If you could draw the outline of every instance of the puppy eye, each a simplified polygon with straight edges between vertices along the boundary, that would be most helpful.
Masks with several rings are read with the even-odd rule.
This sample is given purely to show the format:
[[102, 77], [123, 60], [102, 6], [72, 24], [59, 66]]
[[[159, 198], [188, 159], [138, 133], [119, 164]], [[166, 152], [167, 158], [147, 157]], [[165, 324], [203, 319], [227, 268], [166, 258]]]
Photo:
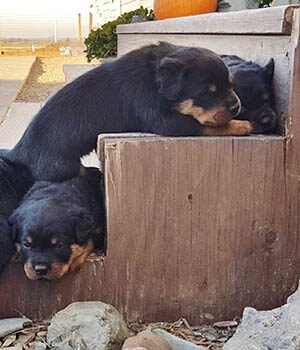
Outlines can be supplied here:
[[60, 249], [60, 248], [64, 247], [64, 242], [60, 241], [58, 241], [55, 246], [56, 248]]
[[27, 248], [31, 248], [32, 245], [33, 244], [27, 241], [23, 241], [22, 243], [23, 247]]
[[270, 94], [267, 93], [263, 94], [263, 99], [264, 101], [268, 101], [269, 99], [269, 95]]

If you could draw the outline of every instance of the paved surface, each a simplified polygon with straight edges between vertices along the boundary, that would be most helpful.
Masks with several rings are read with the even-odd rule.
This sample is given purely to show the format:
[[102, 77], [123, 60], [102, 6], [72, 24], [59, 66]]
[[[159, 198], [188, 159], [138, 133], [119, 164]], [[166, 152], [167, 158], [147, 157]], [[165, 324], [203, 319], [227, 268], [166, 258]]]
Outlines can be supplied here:
[[[35, 60], [35, 57], [29, 56], [0, 56], [0, 148], [11, 149], [18, 141], [24, 132], [31, 120], [43, 105], [42, 103], [26, 103], [14, 102], [15, 98], [22, 87], [26, 79]], [[78, 76], [94, 67], [90, 65], [68, 65], [66, 75], [66, 81], [69, 82]], [[93, 153], [83, 158], [83, 164], [87, 166], [94, 166], [99, 167], [99, 162], [95, 153]]]
[[18, 93], [21, 89], [26, 79], [30, 72], [32, 66], [36, 59], [36, 56], [0, 56], [0, 125], [3, 120], [8, 109], [11, 104], [15, 99]]
[[38, 112], [41, 107], [41, 103], [23, 103], [13, 102], [10, 107], [7, 114], [4, 119], [4, 120], [0, 127], [0, 149], [9, 149], [13, 148], [20, 138], [30, 122], [34, 115]]

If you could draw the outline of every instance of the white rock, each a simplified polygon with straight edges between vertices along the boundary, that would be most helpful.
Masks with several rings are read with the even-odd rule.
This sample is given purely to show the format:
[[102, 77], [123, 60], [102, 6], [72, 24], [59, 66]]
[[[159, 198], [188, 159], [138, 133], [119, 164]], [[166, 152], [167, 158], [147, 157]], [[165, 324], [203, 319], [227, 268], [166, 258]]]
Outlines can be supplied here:
[[6, 319], [1, 319], [0, 322], [0, 338], [4, 337], [9, 334], [21, 329], [27, 324], [31, 324], [32, 322], [30, 319], [26, 318], [10, 318]]
[[113, 306], [97, 301], [93, 302], [79, 302], [73, 303], [64, 309], [60, 311], [52, 318], [51, 323], [48, 329], [47, 340], [51, 346], [58, 350], [67, 350], [76, 349], [81, 350], [85, 349], [92, 350], [116, 350], [121, 348], [121, 345], [129, 335], [126, 325], [121, 316]]
[[206, 348], [202, 346], [199, 346], [187, 341], [177, 337], [170, 333], [161, 329], [154, 329], [153, 328], [152, 333], [160, 335], [165, 338], [169, 344], [171, 348], [171, 350], [205, 350]]
[[260, 350], [265, 349], [296, 350], [300, 349], [300, 285], [297, 291], [287, 299], [287, 303], [281, 307], [266, 311], [258, 311], [254, 308], [248, 307], [244, 309], [242, 322], [241, 323], [233, 337], [225, 344], [223, 350]]

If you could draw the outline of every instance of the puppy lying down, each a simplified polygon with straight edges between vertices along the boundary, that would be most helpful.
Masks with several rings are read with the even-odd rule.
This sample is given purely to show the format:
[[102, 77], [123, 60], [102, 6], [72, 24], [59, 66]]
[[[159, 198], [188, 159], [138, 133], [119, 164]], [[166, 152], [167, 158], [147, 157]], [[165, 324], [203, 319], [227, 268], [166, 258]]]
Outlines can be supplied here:
[[8, 219], [12, 227], [13, 234], [17, 249], [24, 259], [24, 270], [29, 279], [34, 280], [43, 278], [52, 280], [61, 278], [66, 273], [80, 268], [89, 254], [95, 248], [105, 250], [105, 217], [104, 204], [101, 187], [102, 175], [96, 168], [86, 168], [87, 175], [59, 183], [54, 183], [43, 181], [36, 183], [25, 196], [20, 205]]

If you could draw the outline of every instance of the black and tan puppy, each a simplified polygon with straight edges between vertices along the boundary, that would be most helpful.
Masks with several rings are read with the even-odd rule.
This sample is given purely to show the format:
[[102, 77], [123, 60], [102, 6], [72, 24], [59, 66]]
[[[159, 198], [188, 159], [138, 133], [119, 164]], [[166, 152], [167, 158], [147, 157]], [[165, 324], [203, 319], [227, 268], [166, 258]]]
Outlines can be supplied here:
[[79, 77], [56, 93], [37, 114], [14, 149], [10, 153], [10, 159], [21, 162], [29, 167], [36, 180], [61, 181], [77, 176], [80, 172], [80, 157], [90, 152], [96, 147], [97, 137], [100, 133], [143, 132], [172, 136], [215, 135], [219, 134], [229, 135], [242, 135], [249, 134], [253, 127], [246, 121], [229, 121], [240, 112], [240, 102], [233, 90], [228, 70], [219, 56], [206, 49], [177, 46], [162, 42], [157, 45], [150, 45], [133, 51], [114, 61], [105, 63]]
[[229, 69], [233, 76], [233, 85], [234, 89], [241, 101], [242, 106], [241, 113], [235, 118], [241, 120], [249, 120], [254, 127], [252, 133], [262, 133], [274, 131], [277, 123], [277, 116], [274, 107], [274, 96], [272, 83], [274, 72], [274, 60], [271, 58], [267, 64], [263, 67], [251, 61], [246, 61], [237, 56], [232, 56], [222, 55], [221, 57]]
[[51, 183], [43, 181], [35, 183], [24, 198], [20, 205], [8, 219], [13, 231], [17, 249], [24, 259], [24, 269], [28, 278], [33, 280], [43, 278], [51, 280], [58, 279], [68, 272], [80, 268], [88, 255], [94, 248], [105, 249], [105, 214], [101, 187], [102, 175], [96, 168], [86, 168], [87, 175], [58, 183]]
[[5, 151], [1, 150], [0, 153], [0, 187], [1, 191], [0, 210], [0, 273], [2, 272], [9, 262], [12, 256], [15, 252], [15, 248], [13, 240], [12, 240], [10, 228], [7, 220], [17, 206], [24, 195], [33, 184], [33, 179], [29, 171], [25, 166], [15, 163], [13, 163], [5, 157]]

